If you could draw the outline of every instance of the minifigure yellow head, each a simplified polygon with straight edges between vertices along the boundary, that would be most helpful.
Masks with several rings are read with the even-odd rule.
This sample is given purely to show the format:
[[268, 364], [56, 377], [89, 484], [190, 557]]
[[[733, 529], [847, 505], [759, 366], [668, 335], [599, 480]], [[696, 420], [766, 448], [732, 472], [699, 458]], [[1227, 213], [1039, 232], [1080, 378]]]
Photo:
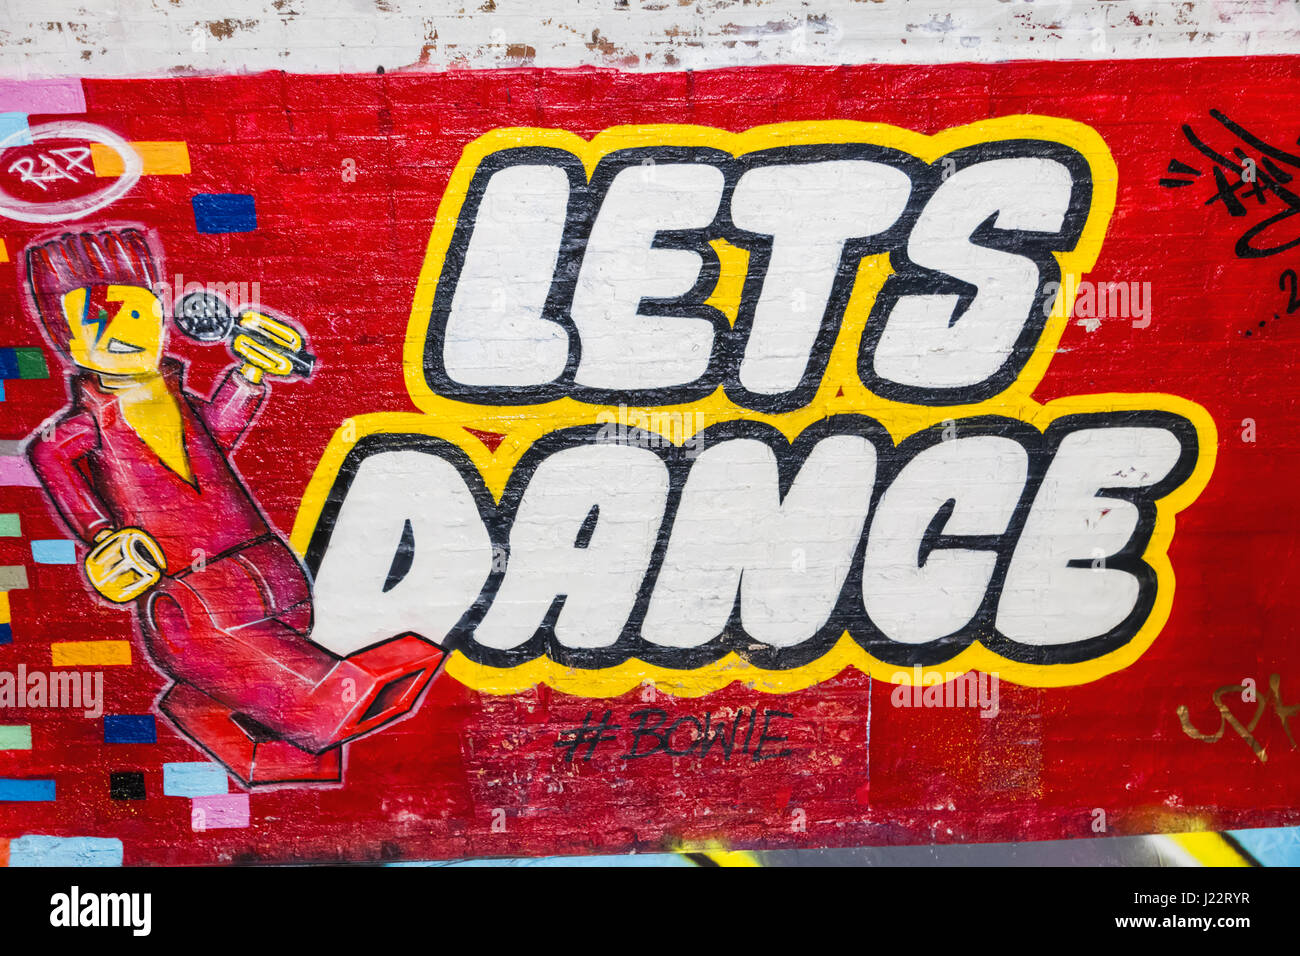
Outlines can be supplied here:
[[164, 342], [165, 315], [161, 301], [153, 290], [159, 288], [159, 272], [155, 257], [143, 233], [135, 228], [68, 235], [30, 247], [26, 256], [29, 291], [45, 328], [55, 343], [79, 367], [106, 374], [126, 376], [150, 375], [157, 370]]
[[71, 336], [68, 342], [68, 353], [76, 365], [93, 371], [126, 376], [148, 374], [157, 369], [163, 345], [163, 316], [161, 302], [151, 290], [139, 286], [123, 285], [96, 285], [72, 290], [62, 296], [62, 309]]

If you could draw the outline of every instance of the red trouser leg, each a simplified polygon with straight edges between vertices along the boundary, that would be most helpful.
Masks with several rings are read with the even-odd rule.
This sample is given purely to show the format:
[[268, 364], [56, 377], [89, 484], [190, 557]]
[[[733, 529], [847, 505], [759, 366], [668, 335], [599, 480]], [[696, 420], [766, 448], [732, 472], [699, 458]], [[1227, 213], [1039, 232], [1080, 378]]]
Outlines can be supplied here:
[[309, 587], [297, 560], [279, 539], [263, 538], [195, 570], [163, 579], [142, 605], [141, 619], [154, 660], [169, 674], [307, 751], [318, 753], [372, 730], [409, 711], [435, 672], [443, 654], [439, 648], [409, 634], [342, 659], [310, 643], [303, 632], [311, 617]]

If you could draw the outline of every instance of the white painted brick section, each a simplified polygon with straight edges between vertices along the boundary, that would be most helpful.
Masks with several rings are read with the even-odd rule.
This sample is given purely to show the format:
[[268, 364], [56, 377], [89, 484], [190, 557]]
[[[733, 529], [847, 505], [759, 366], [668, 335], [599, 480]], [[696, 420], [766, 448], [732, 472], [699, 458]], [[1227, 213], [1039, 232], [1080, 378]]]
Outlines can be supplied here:
[[639, 70], [689, 69], [775, 63], [833, 64], [875, 62], [916, 63], [1021, 59], [1090, 59], [1300, 53], [1300, 4], [1293, 0], [1225, 0], [1218, 2], [1035, 0], [765, 0], [480, 0], [468, 3], [404, 0], [36, 0], [5, 0], [0, 31], [0, 72], [13, 78], [37, 75], [129, 76], [269, 70], [325, 73], [418, 67], [427, 69], [597, 65]]

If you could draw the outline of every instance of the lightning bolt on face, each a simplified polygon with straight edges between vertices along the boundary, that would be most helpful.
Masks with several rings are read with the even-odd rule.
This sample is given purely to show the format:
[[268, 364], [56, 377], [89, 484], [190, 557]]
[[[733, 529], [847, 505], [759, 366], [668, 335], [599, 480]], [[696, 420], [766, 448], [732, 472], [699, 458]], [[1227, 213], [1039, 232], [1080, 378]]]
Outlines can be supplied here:
[[[69, 404], [28, 440], [26, 452], [54, 507], [86, 548], [86, 580], [105, 601], [134, 608], [144, 642], [156, 667], [174, 681], [158, 706], [178, 730], [247, 785], [332, 783], [342, 780], [344, 744], [409, 712], [441, 666], [441, 648], [406, 634], [344, 658], [312, 643], [312, 583], [293, 552], [269, 523], [230, 458], [272, 389], [267, 378], [306, 378], [314, 366], [302, 331], [286, 320], [249, 310], [232, 317], [225, 340], [236, 360], [209, 397], [185, 385], [185, 364], [166, 350], [166, 315], [156, 241], [140, 229], [123, 228], [57, 236], [31, 245], [24, 256], [30, 304], [53, 345], [69, 364]], [[195, 550], [215, 558], [191, 563]]]

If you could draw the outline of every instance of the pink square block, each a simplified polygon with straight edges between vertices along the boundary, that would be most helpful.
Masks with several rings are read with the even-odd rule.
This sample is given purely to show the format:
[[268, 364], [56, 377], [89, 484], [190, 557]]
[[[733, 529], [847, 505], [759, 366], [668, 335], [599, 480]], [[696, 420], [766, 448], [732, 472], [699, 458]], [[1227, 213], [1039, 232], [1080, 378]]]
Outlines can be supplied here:
[[84, 92], [79, 78], [45, 78], [29, 80], [17, 80], [9, 79], [0, 81], [0, 112], [13, 112], [45, 114], [77, 114], [85, 112]]
[[248, 793], [232, 793], [192, 798], [191, 804], [191, 819], [192, 829], [197, 832], [212, 829], [235, 828], [247, 828], [250, 822], [250, 806]]
[[25, 458], [18, 456], [1, 456], [0, 461], [0, 486], [40, 487], [40, 483], [38, 479]]

